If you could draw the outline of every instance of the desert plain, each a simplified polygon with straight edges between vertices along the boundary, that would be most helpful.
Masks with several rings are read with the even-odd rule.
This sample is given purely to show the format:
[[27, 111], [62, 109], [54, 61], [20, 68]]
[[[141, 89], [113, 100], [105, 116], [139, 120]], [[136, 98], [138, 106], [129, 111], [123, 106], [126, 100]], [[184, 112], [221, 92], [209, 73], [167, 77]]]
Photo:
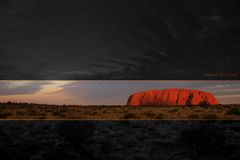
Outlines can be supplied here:
[[116, 105], [109, 106], [99, 105], [92, 105], [87, 106], [77, 105], [54, 105], [44, 104], [22, 103], [18, 103], [8, 102], [6, 103], [0, 103], [0, 119], [11, 119], [16, 120], [35, 119], [58, 120], [122, 120], [126, 119], [131, 120], [180, 120], [210, 120], [214, 119], [225, 120], [240, 120], [240, 104], [226, 104], [195, 106], [138, 106]]

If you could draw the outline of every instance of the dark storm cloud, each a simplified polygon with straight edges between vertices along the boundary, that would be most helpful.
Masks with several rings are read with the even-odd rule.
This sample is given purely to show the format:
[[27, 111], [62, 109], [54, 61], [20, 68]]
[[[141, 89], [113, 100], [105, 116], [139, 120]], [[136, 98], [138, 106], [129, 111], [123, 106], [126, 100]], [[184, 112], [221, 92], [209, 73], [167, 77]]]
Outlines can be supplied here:
[[[222, 1], [216, 0], [199, 0], [195, 1], [189, 0], [182, 1], [174, 0], [117, 0], [113, 1], [109, 0], [87, 0], [83, 1], [71, 0], [50, 0], [46, 1], [34, 0], [5, 0], [0, 2], [0, 79], [212, 79], [239, 79], [239, 50], [239, 27], [240, 23], [239, 12], [239, 2], [235, 0]], [[203, 73], [213, 73], [237, 73], [237, 76], [226, 76], [203, 77]]]

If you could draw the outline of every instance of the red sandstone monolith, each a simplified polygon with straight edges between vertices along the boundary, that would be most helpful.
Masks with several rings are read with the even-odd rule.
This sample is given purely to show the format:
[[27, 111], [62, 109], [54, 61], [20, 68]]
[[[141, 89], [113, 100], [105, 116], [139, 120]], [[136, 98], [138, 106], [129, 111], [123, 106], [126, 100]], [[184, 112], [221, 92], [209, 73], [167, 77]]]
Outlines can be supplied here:
[[130, 106], [144, 106], [163, 105], [210, 105], [214, 105], [219, 104], [218, 100], [215, 98], [213, 94], [206, 92], [203, 91], [190, 89], [172, 88], [173, 89], [155, 90], [151, 90], [135, 93], [131, 95], [128, 99], [127, 105]]

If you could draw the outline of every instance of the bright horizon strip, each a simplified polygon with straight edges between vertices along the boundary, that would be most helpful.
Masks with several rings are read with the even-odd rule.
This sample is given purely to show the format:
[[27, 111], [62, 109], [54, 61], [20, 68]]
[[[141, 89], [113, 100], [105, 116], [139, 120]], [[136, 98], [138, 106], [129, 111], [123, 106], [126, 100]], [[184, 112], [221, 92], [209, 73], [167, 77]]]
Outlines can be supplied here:
[[71, 81], [67, 80], [0, 80], [0, 102], [9, 102], [7, 101], [16, 102], [36, 103], [45, 104], [57, 104], [61, 105], [64, 104], [87, 105], [125, 105], [129, 96], [134, 93], [146, 90], [156, 89], [177, 88], [182, 88], [195, 89], [204, 91], [212, 93], [218, 99], [221, 104], [240, 104], [240, 81], [206, 80], [148, 80], [101, 80], [81, 80], [77, 81], [75, 80]]

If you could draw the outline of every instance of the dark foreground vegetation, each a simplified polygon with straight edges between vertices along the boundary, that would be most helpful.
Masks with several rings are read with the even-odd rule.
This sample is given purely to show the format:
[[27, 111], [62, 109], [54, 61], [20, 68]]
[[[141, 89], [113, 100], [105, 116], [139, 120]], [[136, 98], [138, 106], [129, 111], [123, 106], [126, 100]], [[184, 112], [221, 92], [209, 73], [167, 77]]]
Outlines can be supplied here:
[[0, 152], [2, 159], [15, 160], [105, 160], [239, 160], [240, 154], [240, 121], [130, 121], [127, 120], [123, 121], [0, 121]]
[[39, 104], [19, 103], [15, 103], [10, 102], [6, 103], [0, 103], [0, 119], [62, 119], [66, 119], [101, 120], [108, 120], [131, 119], [153, 120], [158, 119], [205, 119], [225, 119], [240, 120], [240, 104], [219, 105], [215, 105], [209, 106], [210, 105], [194, 106], [144, 106], [140, 107], [120, 106], [90, 106], [68, 105], [55, 105]]

